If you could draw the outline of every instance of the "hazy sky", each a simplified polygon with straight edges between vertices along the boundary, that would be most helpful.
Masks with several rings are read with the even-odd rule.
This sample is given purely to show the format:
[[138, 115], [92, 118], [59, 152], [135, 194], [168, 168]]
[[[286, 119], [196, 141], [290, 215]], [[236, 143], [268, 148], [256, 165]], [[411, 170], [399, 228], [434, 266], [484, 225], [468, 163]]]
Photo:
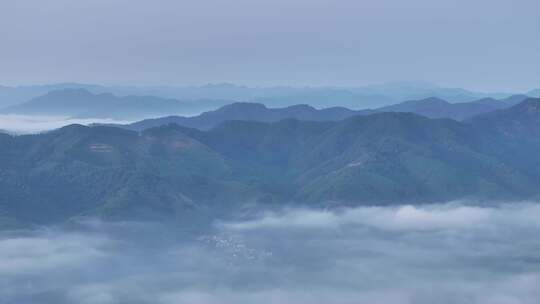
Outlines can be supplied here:
[[473, 89], [502, 91], [506, 90], [521, 91], [540, 86], [540, 0], [233, 0], [158, 0], [152, 1], [130, 0], [0, 0], [0, 84], [46, 83], [70, 81], [110, 84], [154, 85], [158, 84], [179, 85], [201, 84], [211, 82], [231, 82], [250, 85], [358, 85], [397, 80], [424, 80], [450, 86], [459, 86]]

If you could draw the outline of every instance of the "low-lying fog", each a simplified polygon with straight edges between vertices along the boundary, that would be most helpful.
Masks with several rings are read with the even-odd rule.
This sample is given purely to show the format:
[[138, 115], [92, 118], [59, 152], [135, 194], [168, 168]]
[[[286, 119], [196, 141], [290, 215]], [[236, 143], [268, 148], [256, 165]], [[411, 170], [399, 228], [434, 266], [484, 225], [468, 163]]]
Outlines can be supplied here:
[[103, 124], [115, 123], [122, 124], [129, 123], [129, 121], [123, 121], [110, 119], [88, 118], [81, 119], [58, 116], [42, 116], [26, 115], [4, 114], [0, 114], [0, 130], [15, 134], [22, 134], [37, 133], [51, 130], [63, 127], [64, 126], [72, 124], [78, 124], [87, 125], [95, 123], [105, 123]]
[[529, 203], [506, 204], [493, 207], [476, 207], [450, 203], [445, 205], [384, 207], [367, 207], [337, 211], [322, 211], [291, 209], [236, 221], [216, 221], [212, 227], [197, 232], [153, 223], [106, 223], [90, 220], [62, 227], [24, 231], [7, 231], [0, 234], [0, 303], [81, 303], [85, 304], [136, 303], [367, 303], [487, 303], [540, 303], [540, 205]]

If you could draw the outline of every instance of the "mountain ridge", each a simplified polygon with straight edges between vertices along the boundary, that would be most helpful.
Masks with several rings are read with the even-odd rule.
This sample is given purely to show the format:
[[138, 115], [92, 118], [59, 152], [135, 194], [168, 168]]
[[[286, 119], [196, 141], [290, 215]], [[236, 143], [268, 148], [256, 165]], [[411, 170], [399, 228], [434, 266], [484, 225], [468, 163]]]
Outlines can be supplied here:
[[86, 89], [78, 88], [69, 88], [61, 90], [51, 91], [21, 104], [10, 106], [0, 110], [0, 113], [9, 114], [38, 115], [66, 116], [77, 118], [105, 118], [125, 120], [128, 119], [138, 119], [163, 115], [170, 113], [180, 113], [194, 111], [196, 112], [202, 109], [226, 103], [225, 101], [213, 100], [204, 100], [185, 102], [173, 99], [169, 99], [146, 95], [141, 96], [131, 95], [120, 97], [110, 93], [102, 93], [96, 94], [92, 93]]
[[[222, 122], [208, 131], [171, 124], [137, 132], [114, 127], [73, 125], [38, 135], [0, 135], [0, 209], [18, 222], [43, 223], [65, 221], [72, 217], [90, 215], [108, 219], [170, 219], [186, 221], [204, 214], [233, 212], [247, 206], [304, 205], [315, 207], [431, 203], [466, 198], [480, 200], [515, 200], [530, 199], [540, 196], [537, 185], [540, 179], [540, 137], [531, 137], [528, 128], [507, 128], [507, 122], [528, 118], [524, 122], [537, 127], [540, 123], [540, 99], [530, 99], [510, 108], [502, 110], [489, 119], [481, 116], [464, 122], [447, 119], [432, 119], [412, 113], [378, 113], [354, 116], [338, 121], [303, 121], [296, 119], [286, 119], [273, 122], [261, 122], [234, 120]], [[502, 115], [509, 116], [507, 120], [496, 119]]]
[[[43, 85], [17, 86], [12, 87], [0, 86], [0, 107], [7, 107], [25, 102], [54, 90], [73, 89], [85, 89], [94, 94], [111, 93], [117, 96], [127, 96], [131, 95], [144, 96], [153, 96], [168, 99], [173, 99], [189, 101], [200, 100], [222, 100], [239, 101], [258, 102], [274, 107], [281, 107], [296, 104], [307, 103], [320, 108], [337, 105], [357, 110], [362, 109], [386, 106], [405, 100], [422, 99], [433, 96], [453, 102], [466, 102], [485, 97], [499, 98], [505, 98], [513, 94], [507, 93], [488, 93], [476, 92], [464, 89], [443, 87], [423, 82], [392, 82], [374, 85], [347, 87], [328, 86], [324, 87], [309, 86], [301, 87], [282, 86], [260, 87], [251, 87], [226, 83], [210, 84], [198, 86], [150, 86], [146, 87], [103, 85], [76, 83], [63, 83]], [[202, 107], [202, 111], [212, 109], [212, 107]]]
[[294, 118], [302, 120], [321, 121], [327, 121], [340, 120], [355, 115], [364, 115], [374, 112], [370, 110], [362, 110], [356, 111], [341, 107], [336, 107], [321, 109], [317, 109], [308, 105], [297, 105], [281, 108], [269, 108], [262, 104], [245, 102], [239, 102], [227, 105], [216, 110], [203, 113], [194, 117], [169, 116], [161, 118], [149, 119], [122, 126], [118, 125], [112, 125], [140, 131], [149, 128], [159, 126], [165, 124], [174, 123], [185, 126], [205, 130], [211, 129], [220, 123], [229, 120], [249, 120], [263, 122], [272, 122], [290, 118]]
[[238, 102], [227, 105], [212, 111], [205, 112], [199, 115], [190, 117], [180, 116], [169, 116], [144, 120], [125, 125], [112, 125], [124, 128], [139, 131], [149, 128], [172, 123], [203, 130], [207, 130], [226, 120], [249, 120], [265, 122], [270, 122], [288, 118], [294, 118], [302, 120], [319, 121], [335, 121], [358, 115], [366, 115], [381, 112], [407, 112], [414, 113], [431, 118], [451, 118], [457, 120], [464, 120], [479, 114], [507, 108], [527, 97], [518, 95], [502, 100], [498, 100], [486, 98], [466, 103], [451, 103], [435, 97], [419, 100], [410, 100], [391, 106], [368, 110], [353, 110], [342, 107], [336, 107], [317, 109], [309, 105], [296, 105], [280, 108], [270, 108], [261, 103]]

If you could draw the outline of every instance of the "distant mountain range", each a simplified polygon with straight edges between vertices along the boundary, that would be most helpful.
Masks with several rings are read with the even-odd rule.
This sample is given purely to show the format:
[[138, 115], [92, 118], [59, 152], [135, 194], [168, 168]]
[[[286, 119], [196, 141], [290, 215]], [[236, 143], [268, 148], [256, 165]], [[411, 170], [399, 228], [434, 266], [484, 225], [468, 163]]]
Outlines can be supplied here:
[[[238, 102], [251, 102], [262, 103], [270, 107], [284, 107], [297, 104], [307, 104], [319, 108], [335, 106], [347, 107], [355, 110], [380, 107], [394, 104], [406, 100], [416, 100], [434, 97], [451, 102], [467, 102], [483, 98], [492, 98], [499, 99], [509, 97], [512, 93], [488, 93], [476, 92], [459, 88], [446, 88], [423, 82], [393, 82], [383, 84], [358, 87], [288, 87], [284, 86], [266, 87], [249, 87], [230, 84], [212, 84], [200, 86], [183, 87], [163, 86], [156, 87], [106, 86], [87, 84], [69, 83], [35, 86], [26, 86], [14, 87], [0, 86], [0, 108], [20, 104], [55, 90], [76, 89], [83, 89], [95, 94], [110, 93], [120, 97], [131, 96], [153, 96], [168, 99], [174, 99], [191, 102], [198, 100], [229, 100], [227, 103]], [[537, 91], [532, 91], [527, 95], [539, 97]], [[202, 108], [203, 112], [216, 108]]]
[[535, 89], [530, 91], [526, 94], [533, 97], [540, 98], [540, 89]]
[[341, 120], [356, 115], [364, 115], [376, 112], [372, 110], [351, 110], [346, 108], [340, 107], [327, 108], [318, 110], [311, 106], [307, 105], [296, 105], [283, 108], [269, 108], [262, 104], [256, 103], [234, 103], [222, 107], [216, 110], [203, 113], [199, 115], [191, 117], [173, 116], [152, 119], [148, 119], [125, 125], [110, 125], [132, 130], [140, 131], [146, 129], [171, 124], [177, 124], [182, 126], [204, 130], [210, 129], [218, 125], [223, 122], [233, 120], [241, 120], [261, 122], [275, 122], [281, 120], [290, 118], [307, 121], [334, 121]]
[[307, 121], [337, 121], [357, 115], [364, 115], [385, 112], [398, 112], [413, 113], [431, 118], [449, 118], [457, 120], [464, 120], [476, 115], [510, 107], [529, 97], [523, 95], [516, 95], [500, 100], [487, 98], [465, 103], [452, 103], [436, 98], [429, 98], [421, 100], [414, 100], [372, 110], [353, 110], [341, 107], [317, 109], [308, 105], [298, 105], [281, 108], [269, 108], [262, 104], [254, 103], [235, 103], [224, 106], [216, 110], [203, 113], [194, 117], [168, 116], [160, 118], [148, 119], [125, 125], [111, 125], [131, 130], [139, 131], [150, 128], [174, 123], [182, 126], [204, 130], [208, 130], [225, 121], [232, 120], [246, 120], [262, 122], [273, 122], [289, 118]]
[[491, 98], [484, 98], [468, 102], [456, 103], [450, 103], [444, 100], [435, 97], [419, 100], [412, 100], [397, 104], [376, 109], [378, 112], [406, 112], [413, 113], [432, 118], [449, 118], [457, 120], [463, 120], [480, 114], [510, 107], [528, 98], [526, 95], [515, 95], [499, 100]]
[[353, 116], [340, 121], [303, 121], [288, 119], [275, 122], [225, 121], [207, 131], [173, 125], [168, 125], [137, 132], [104, 126], [88, 127], [73, 125], [39, 135], [12, 136], [0, 134], [0, 217], [7, 223], [46, 223], [64, 221], [77, 216], [92, 215], [106, 218], [125, 219], [173, 218], [186, 221], [199, 215], [215, 212], [233, 212], [251, 206], [299, 205], [328, 206], [385, 205], [399, 203], [425, 203], [467, 198], [482, 200], [512, 200], [531, 199], [540, 196], [540, 99], [528, 99], [512, 107], [479, 115], [460, 122], [449, 119], [431, 119], [411, 113], [379, 113]]
[[0, 113], [9, 114], [41, 115], [64, 116], [78, 118], [102, 118], [121, 119], [126, 120], [167, 115], [174, 113], [180, 114], [187, 113], [197, 113], [204, 109], [213, 108], [228, 103], [228, 101], [212, 100], [201, 100], [190, 102], [183, 102], [176, 100], [150, 96], [132, 96], [118, 97], [109, 93], [94, 94], [84, 89], [65, 89], [46, 93], [45, 95], [34, 98], [21, 104], [11, 106], [0, 110]]

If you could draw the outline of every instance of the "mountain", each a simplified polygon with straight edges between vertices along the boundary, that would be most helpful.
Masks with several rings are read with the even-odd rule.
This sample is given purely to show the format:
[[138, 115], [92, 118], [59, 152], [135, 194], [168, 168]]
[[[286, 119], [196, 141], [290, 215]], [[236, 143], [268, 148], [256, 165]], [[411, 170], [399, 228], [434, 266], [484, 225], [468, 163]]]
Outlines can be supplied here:
[[528, 138], [532, 140], [537, 140], [537, 138], [540, 134], [540, 98], [529, 98], [524, 101], [516, 105], [504, 110], [499, 110], [474, 117], [469, 121], [476, 125], [496, 131], [507, 136]]
[[453, 103], [462, 102], [468, 102], [483, 98], [505, 98], [513, 95], [508, 93], [488, 93], [476, 92], [459, 88], [450, 88], [438, 86], [427, 82], [405, 82], [391, 82], [380, 84], [357, 87], [295, 88], [282, 87], [274, 88], [266, 88], [258, 92], [255, 92], [250, 100], [272, 106], [284, 106], [294, 104], [304, 103], [321, 108], [337, 105], [354, 109], [378, 108], [384, 106], [391, 105], [404, 100], [416, 100], [434, 97], [446, 100]]
[[514, 176], [502, 176], [497, 171], [507, 166], [498, 163], [482, 150], [482, 136], [466, 125], [450, 120], [432, 120], [409, 113], [383, 113], [364, 116], [356, 116], [337, 123], [304, 123], [292, 120], [283, 121], [269, 125], [265, 124], [252, 125], [245, 122], [228, 122], [206, 133], [197, 132], [190, 134], [221, 153], [246, 175], [252, 183], [256, 181], [262, 185], [272, 184], [276, 180], [291, 179], [280, 187], [295, 200], [315, 204], [321, 202], [338, 202], [342, 204], [389, 204], [398, 202], [433, 201], [445, 200], [469, 195], [473, 196], [496, 197], [511, 196], [515, 193], [531, 193], [527, 190], [533, 183], [517, 171]]
[[296, 105], [283, 108], [267, 108], [265, 105], [256, 103], [234, 103], [222, 107], [214, 111], [205, 112], [197, 116], [191, 117], [171, 116], [153, 119], [148, 119], [122, 126], [124, 128], [138, 131], [150, 128], [174, 123], [182, 126], [206, 130], [210, 129], [225, 121], [232, 120], [244, 120], [264, 122], [273, 122], [289, 118], [293, 118], [308, 121], [334, 121], [341, 120], [356, 115], [364, 115], [374, 112], [369, 110], [356, 111], [345, 108], [339, 107], [328, 108], [319, 110], [307, 105]]
[[489, 148], [496, 157], [506, 162], [512, 162], [514, 167], [518, 168], [519, 170], [540, 179], [540, 162], [538, 159], [538, 152], [540, 149], [540, 98], [530, 98], [510, 108], [480, 115], [467, 120], [473, 127], [481, 132], [486, 136], [500, 138], [503, 144]]
[[469, 118], [479, 114], [505, 108], [512, 105], [513, 102], [518, 102], [521, 96], [513, 96], [508, 99], [502, 101], [491, 98], [484, 98], [470, 102], [456, 103], [450, 103], [444, 100], [435, 97], [419, 100], [413, 100], [377, 109], [378, 111], [389, 112], [405, 112], [414, 113], [431, 118], [449, 118], [457, 120], [461, 120]]
[[515, 95], [502, 100], [485, 98], [466, 103], [453, 104], [434, 97], [428, 99], [407, 101], [396, 105], [369, 110], [352, 110], [347, 108], [339, 107], [316, 109], [308, 105], [297, 105], [281, 108], [269, 108], [262, 104], [241, 102], [224, 106], [216, 110], [205, 112], [197, 116], [190, 117], [176, 116], [170, 116], [148, 119], [125, 125], [110, 125], [138, 131], [169, 124], [177, 124], [182, 126], [204, 130], [208, 130], [225, 121], [232, 120], [246, 120], [264, 122], [272, 122], [290, 118], [308, 121], [336, 121], [357, 115], [364, 115], [382, 112], [402, 112], [413, 113], [431, 118], [451, 118], [457, 120], [462, 120], [479, 114], [506, 108], [527, 98], [525, 95]]
[[0, 113], [9, 114], [42, 115], [67, 116], [81, 118], [106, 118], [121, 119], [125, 120], [159, 116], [175, 113], [189, 113], [193, 111], [197, 112], [202, 107], [208, 107], [216, 105], [221, 105], [225, 101], [209, 100], [203, 100], [195, 102], [181, 102], [177, 100], [160, 98], [151, 96], [134, 96], [118, 97], [108, 93], [94, 94], [84, 89], [65, 89], [63, 90], [53, 91], [41, 96], [34, 98], [29, 101], [3, 109]]
[[508, 97], [500, 99], [500, 101], [508, 105], [509, 106], [513, 106], [518, 104], [529, 98], [534, 97], [534, 96], [530, 95], [532, 96], [521, 94], [515, 94], [517, 95], [512, 95]]
[[447, 119], [431, 119], [411, 113], [381, 113], [354, 116], [338, 121], [304, 121], [289, 119], [274, 122], [226, 121], [208, 130], [200, 130], [172, 124], [138, 132], [112, 127], [71, 125], [45, 134], [16, 136], [0, 134], [0, 216], [14, 222], [39, 224], [64, 221], [74, 217], [89, 215], [117, 219], [173, 219], [186, 222], [213, 213], [233, 213], [251, 206], [300, 205], [321, 206], [346, 206], [437, 202], [465, 198], [481, 200], [510, 200], [533, 199], [540, 195], [540, 141], [537, 136], [540, 124], [540, 100], [529, 99], [513, 107], [475, 117], [463, 122]]
[[325, 108], [334, 106], [345, 107], [356, 110], [366, 109], [396, 103], [399, 99], [382, 94], [374, 93], [366, 93], [361, 90], [356, 90], [348, 88], [334, 88], [330, 87], [326, 88], [296, 88], [280, 87], [278, 88], [271, 88], [260, 93], [264, 93], [253, 97], [249, 101], [260, 103], [274, 107], [284, 107], [299, 104], [307, 104], [319, 108]]
[[[128, 218], [150, 218], [159, 215], [184, 213], [196, 208], [194, 198], [201, 206], [209, 201], [235, 199], [226, 195], [232, 187], [235, 192], [241, 192], [241, 188], [222, 180], [216, 180], [215, 176], [223, 176], [227, 168], [220, 156], [203, 145], [177, 132], [148, 132], [143, 136], [122, 129], [101, 127], [90, 128], [78, 125], [72, 125], [47, 134], [4, 138], [0, 156], [1, 164], [0, 188], [3, 195], [0, 199], [0, 206], [18, 220], [37, 223], [53, 222], [77, 215], [96, 214], [108, 218], [121, 214]], [[217, 193], [221, 197], [213, 197]]]
[[530, 91], [526, 94], [529, 96], [533, 97], [540, 98], [540, 89], [535, 89]]
[[[250, 87], [226, 83], [212, 84], [197, 86], [155, 86], [147, 87], [125, 86], [108, 86], [88, 84], [68, 83], [14, 87], [0, 86], [0, 107], [6, 107], [22, 103], [56, 90], [75, 89], [83, 89], [95, 94], [110, 93], [120, 97], [133, 96], [154, 96], [166, 99], [174, 99], [193, 102], [199, 100], [223, 100], [262, 103], [270, 107], [284, 107], [299, 104], [307, 104], [319, 108], [325, 108], [335, 106], [347, 107], [355, 110], [380, 107], [394, 104], [406, 100], [414, 100], [435, 97], [452, 102], [468, 102], [482, 98], [492, 98], [501, 99], [512, 95], [508, 93], [485, 93], [456, 88], [443, 87], [424, 82], [391, 82], [375, 85], [348, 87], [297, 87], [283, 86], [261, 87]], [[201, 107], [197, 113], [210, 110], [217, 107]]]
[[100, 86], [92, 85], [81, 84], [71, 83], [58, 83], [60, 84], [42, 85], [18, 86], [17, 87], [3, 86], [0, 85], [0, 108], [11, 106], [23, 103], [32, 99], [46, 94], [51, 91], [69, 89], [82, 89], [91, 90], [96, 89]]
[[433, 97], [449, 101], [453, 103], [468, 102], [483, 98], [506, 98], [512, 94], [506, 93], [487, 93], [471, 91], [461, 88], [442, 87], [428, 82], [410, 81], [398, 81], [396, 82], [389, 82], [380, 84], [361, 87], [356, 89], [355, 91], [359, 90], [367, 94], [382, 94], [397, 100], [418, 100]]

